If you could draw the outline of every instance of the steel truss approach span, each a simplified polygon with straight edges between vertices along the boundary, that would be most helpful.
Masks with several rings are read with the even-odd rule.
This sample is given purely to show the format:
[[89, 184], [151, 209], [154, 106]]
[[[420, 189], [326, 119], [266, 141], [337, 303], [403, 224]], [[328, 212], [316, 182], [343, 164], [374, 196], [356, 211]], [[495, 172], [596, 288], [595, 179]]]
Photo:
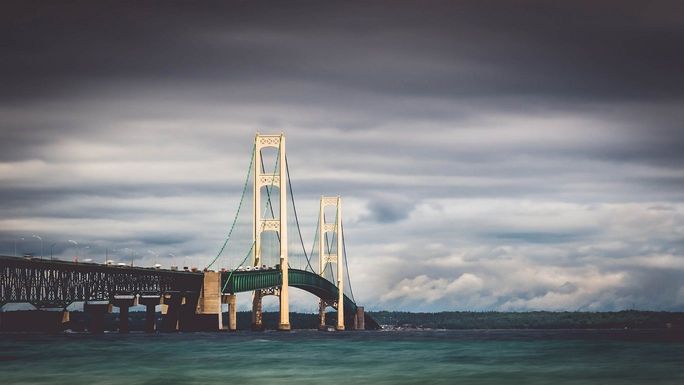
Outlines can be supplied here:
[[54, 260], [33, 259], [4, 256], [0, 256], [0, 304], [11, 303], [29, 303], [39, 308], [52, 307], [65, 307], [74, 302], [81, 301], [108, 301], [116, 295], [159, 295], [172, 292], [199, 292], [202, 284], [202, 273], [122, 266], [112, 266], [90, 263], [82, 263]]

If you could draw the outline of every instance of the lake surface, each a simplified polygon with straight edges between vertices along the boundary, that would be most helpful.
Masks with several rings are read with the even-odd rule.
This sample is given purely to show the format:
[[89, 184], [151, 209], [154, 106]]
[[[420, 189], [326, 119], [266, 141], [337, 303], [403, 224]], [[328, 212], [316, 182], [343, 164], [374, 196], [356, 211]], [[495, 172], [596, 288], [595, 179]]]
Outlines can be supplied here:
[[330, 333], [313, 331], [273, 332], [203, 333], [106, 335], [70, 334], [56, 335], [0, 334], [0, 383], [7, 384], [331, 384], [345, 383], [368, 384], [684, 384], [684, 336], [670, 332], [622, 330], [612, 331], [493, 331], [478, 330], [474, 331], [391, 331]]

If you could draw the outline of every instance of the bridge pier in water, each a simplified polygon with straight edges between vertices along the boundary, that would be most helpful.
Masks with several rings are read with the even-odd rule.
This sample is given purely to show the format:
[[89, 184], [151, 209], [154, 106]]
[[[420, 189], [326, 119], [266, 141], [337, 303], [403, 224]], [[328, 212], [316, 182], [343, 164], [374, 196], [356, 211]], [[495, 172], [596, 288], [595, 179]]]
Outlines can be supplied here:
[[365, 312], [364, 307], [358, 305], [356, 313], [354, 314], [353, 325], [353, 329], [356, 330], [365, 330]]
[[[222, 278], [220, 272], [216, 272], [206, 271], [203, 276], [203, 282], [202, 287], [197, 305], [197, 316], [202, 322], [200, 329], [205, 330], [224, 330], [222, 308], [223, 298], [221, 294], [221, 282]], [[211, 321], [211, 317], [216, 317], [215, 322]]]
[[[237, 331], [237, 321], [236, 294], [222, 294], [222, 273], [209, 271], [204, 273], [203, 284], [197, 307], [197, 317], [209, 317], [208, 320], [214, 315], [217, 322], [209, 321], [203, 329], [212, 330], [227, 330], [231, 332]], [[222, 307], [223, 303], [228, 305], [228, 325], [223, 325], [223, 314]], [[262, 295], [262, 291], [257, 291], [260, 299]], [[259, 321], [261, 321], [261, 314], [259, 311]], [[258, 308], [261, 309], [260, 302]], [[263, 326], [261, 322], [258, 325]]]
[[88, 326], [88, 331], [93, 334], [100, 334], [104, 332], [104, 315], [111, 312], [111, 305], [108, 303], [103, 303], [102, 301], [84, 302], [84, 312], [89, 315], [90, 319]]
[[262, 306], [263, 298], [263, 294], [261, 290], [256, 290], [253, 295], [252, 308], [251, 331], [264, 331], [263, 318]]
[[162, 314], [162, 319], [160, 327], [160, 331], [165, 332], [173, 332], [178, 331], [179, 327], [180, 309], [182, 300], [182, 296], [180, 292], [166, 292], [162, 298], [163, 303]]
[[51, 308], [39, 308], [31, 310], [7, 311], [7, 312], [0, 311], [0, 331], [20, 332], [25, 331], [55, 333], [61, 332], [64, 328], [64, 324], [69, 321], [69, 312], [62, 308]]
[[179, 313], [178, 331], [198, 331], [202, 330], [201, 316], [197, 314], [197, 308], [200, 295], [200, 292], [183, 292]]
[[237, 319], [236, 298], [236, 294], [229, 294], [224, 297], [227, 301], [229, 309], [228, 318], [228, 330], [231, 332], [237, 332]]
[[327, 304], [322, 298], [319, 302], [319, 323], [318, 330], [322, 331], [326, 331], [327, 330], [326, 319], [326, 310]]
[[111, 300], [111, 304], [119, 308], [119, 333], [129, 333], [130, 329], [129, 324], [129, 308], [136, 305], [136, 297], [133, 295], [126, 295], [124, 296], [116, 296]]
[[154, 333], [156, 329], [156, 306], [160, 304], [160, 296], [156, 295], [152, 296], [146, 295], [139, 295], [138, 304], [146, 306], [145, 327], [145, 333]]

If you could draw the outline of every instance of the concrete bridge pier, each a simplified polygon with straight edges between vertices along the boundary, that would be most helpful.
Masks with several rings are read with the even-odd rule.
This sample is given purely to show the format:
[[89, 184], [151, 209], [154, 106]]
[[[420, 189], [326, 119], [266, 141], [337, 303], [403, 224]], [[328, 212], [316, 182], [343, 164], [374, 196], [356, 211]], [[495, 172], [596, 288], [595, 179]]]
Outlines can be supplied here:
[[263, 294], [260, 290], [256, 290], [253, 296], [252, 317], [251, 330], [256, 331], [262, 331], [264, 330], [262, 310], [262, 302]]
[[136, 297], [133, 295], [115, 295], [113, 299], [111, 300], [111, 304], [119, 308], [119, 333], [129, 333], [130, 329], [129, 322], [129, 308], [136, 305]]
[[145, 332], [150, 333], [154, 333], [156, 329], [156, 306], [160, 304], [160, 296], [149, 296], [141, 295], [138, 300], [138, 304], [146, 306]]
[[64, 324], [69, 323], [70, 321], [70, 313], [65, 307], [62, 311], [62, 318], [61, 323]]
[[318, 330], [321, 331], [327, 331], [326, 318], [326, 308], [327, 304], [322, 298], [319, 303], [319, 321]]
[[[197, 307], [197, 313], [199, 318], [202, 322], [203, 329], [212, 330], [224, 330], [223, 324], [222, 305], [224, 298], [221, 294], [221, 273], [209, 271], [204, 273], [202, 290], [200, 296]], [[210, 319], [215, 316], [216, 323]]]
[[108, 302], [98, 301], [94, 301], [90, 302], [84, 302], [84, 312], [90, 315], [90, 322], [88, 326], [88, 332], [95, 334], [100, 334], [104, 332], [104, 315], [111, 312], [111, 306]]
[[237, 332], [237, 319], [236, 298], [236, 294], [231, 294], [223, 297], [227, 300], [228, 308], [229, 312], [228, 313], [228, 330], [231, 332]]
[[183, 298], [180, 292], [174, 291], [176, 292], [168, 292], [163, 295], [162, 299], [163, 303], [162, 314], [162, 320], [160, 330], [163, 332], [174, 332], [179, 330], [179, 319], [181, 303]]
[[178, 329], [181, 331], [200, 331], [200, 326], [199, 318], [197, 315], [197, 309], [200, 293], [198, 292], [183, 292], [179, 312], [179, 325]]
[[353, 329], [356, 330], [365, 330], [365, 312], [364, 307], [360, 306], [358, 306], [353, 321]]

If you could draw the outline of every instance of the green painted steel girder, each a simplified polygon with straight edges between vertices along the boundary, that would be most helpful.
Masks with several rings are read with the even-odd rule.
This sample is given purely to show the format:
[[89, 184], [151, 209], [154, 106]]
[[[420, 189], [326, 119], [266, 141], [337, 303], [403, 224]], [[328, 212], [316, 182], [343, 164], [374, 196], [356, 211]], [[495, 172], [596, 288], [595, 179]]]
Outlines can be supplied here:
[[[263, 270], [241, 271], [226, 272], [222, 274], [222, 284], [225, 293], [235, 293], [244, 292], [275, 287], [282, 285], [282, 271], [278, 269], [276, 270]], [[334, 284], [317, 274], [308, 271], [295, 269], [288, 269], [289, 286], [298, 288], [313, 294], [329, 303], [335, 302], [338, 297], [338, 288]], [[356, 312], [357, 306], [351, 299], [344, 295], [344, 303], [345, 309], [352, 313]]]

